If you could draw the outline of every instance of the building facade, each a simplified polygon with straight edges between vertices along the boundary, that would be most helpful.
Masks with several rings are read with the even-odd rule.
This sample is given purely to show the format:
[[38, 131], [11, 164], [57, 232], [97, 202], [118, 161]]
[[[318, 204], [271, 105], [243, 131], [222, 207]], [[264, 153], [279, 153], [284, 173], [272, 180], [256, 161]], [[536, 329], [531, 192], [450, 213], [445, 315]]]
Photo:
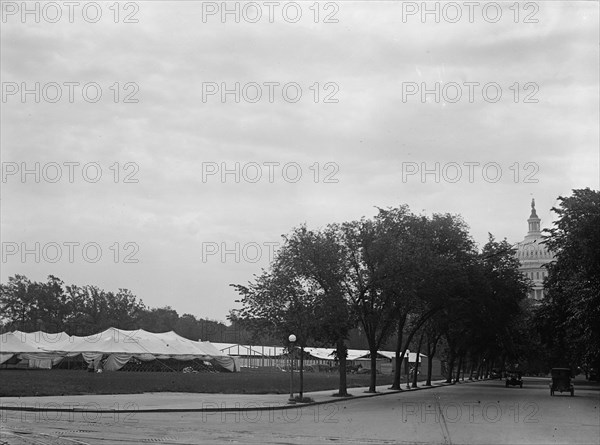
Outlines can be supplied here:
[[516, 255], [521, 264], [520, 271], [528, 278], [532, 281], [532, 288], [528, 295], [529, 299], [540, 300], [544, 298], [544, 289], [543, 282], [548, 274], [548, 270], [543, 266], [554, 259], [552, 252], [548, 250], [543, 241], [540, 225], [541, 221], [536, 212], [535, 205], [535, 200], [533, 199], [531, 205], [531, 214], [527, 221], [528, 223], [528, 231], [523, 241], [516, 244], [517, 250]]

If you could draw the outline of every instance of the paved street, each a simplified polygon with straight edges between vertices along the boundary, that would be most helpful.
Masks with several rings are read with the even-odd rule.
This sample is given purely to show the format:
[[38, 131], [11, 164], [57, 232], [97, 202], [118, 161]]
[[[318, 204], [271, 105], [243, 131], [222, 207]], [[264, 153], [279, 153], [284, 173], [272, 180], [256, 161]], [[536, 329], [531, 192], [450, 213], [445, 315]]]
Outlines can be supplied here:
[[[253, 443], [301, 444], [324, 443], [521, 444], [600, 443], [599, 387], [577, 379], [575, 398], [566, 393], [553, 397], [549, 394], [548, 379], [525, 377], [523, 390], [517, 387], [505, 388], [502, 381], [483, 381], [332, 403], [285, 410], [275, 409], [269, 411], [156, 413], [148, 412], [114, 413], [40, 413], [7, 411], [3, 413], [1, 443], [16, 444], [109, 444], [154, 443], [180, 444]], [[248, 402], [242, 405], [237, 397], [227, 395], [211, 402], [227, 408], [257, 406]]]

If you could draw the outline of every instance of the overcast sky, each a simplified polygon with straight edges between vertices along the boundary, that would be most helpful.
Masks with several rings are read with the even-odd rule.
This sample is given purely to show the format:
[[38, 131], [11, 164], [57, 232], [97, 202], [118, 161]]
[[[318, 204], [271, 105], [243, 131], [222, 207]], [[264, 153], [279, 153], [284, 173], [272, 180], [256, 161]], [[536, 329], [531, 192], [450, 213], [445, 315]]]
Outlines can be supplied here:
[[313, 228], [376, 214], [376, 208], [408, 204], [415, 213], [449, 212], [462, 215], [480, 246], [490, 233], [515, 243], [525, 236], [532, 197], [545, 227], [551, 224], [556, 197], [570, 195], [572, 188], [599, 188], [599, 31], [597, 2], [502, 3], [502, 10], [483, 2], [470, 11], [465, 3], [437, 4], [441, 15], [421, 15], [421, 2], [310, 2], [239, 5], [239, 24], [233, 14], [221, 16], [221, 2], [158, 2], [84, 3], [72, 10], [61, 1], [50, 6], [28, 3], [33, 13], [23, 15], [21, 2], [3, 2], [1, 61], [2, 91], [2, 283], [18, 273], [40, 282], [52, 273], [70, 284], [93, 284], [110, 291], [126, 287], [151, 307], [172, 306], [176, 311], [224, 321], [237, 296], [228, 284], [245, 283], [268, 264], [271, 246], [302, 222]]

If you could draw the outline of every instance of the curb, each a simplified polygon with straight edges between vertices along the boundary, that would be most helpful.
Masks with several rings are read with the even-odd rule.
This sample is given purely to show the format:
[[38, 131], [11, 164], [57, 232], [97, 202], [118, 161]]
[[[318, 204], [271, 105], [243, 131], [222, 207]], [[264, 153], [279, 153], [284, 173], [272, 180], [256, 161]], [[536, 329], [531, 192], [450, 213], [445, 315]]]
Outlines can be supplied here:
[[[207, 412], [244, 412], [265, 411], [286, 410], [298, 408], [344, 402], [361, 399], [390, 395], [437, 388], [455, 385], [457, 383], [440, 383], [429, 386], [423, 386], [409, 389], [391, 390], [384, 392], [363, 394], [349, 397], [332, 397], [332, 400], [317, 401], [305, 403], [285, 404], [282, 405], [275, 401], [273, 406], [240, 407], [206, 408], [166, 408], [120, 409], [104, 409], [52, 408], [30, 407], [23, 406], [19, 407], [9, 407], [0, 405], [0, 411], [35, 412], [56, 412], [79, 413], [109, 413], [113, 414], [120, 413], [184, 413]], [[458, 382], [463, 384], [468, 383], [473, 383], [490, 380], [492, 379], [481, 379], [477, 380]]]

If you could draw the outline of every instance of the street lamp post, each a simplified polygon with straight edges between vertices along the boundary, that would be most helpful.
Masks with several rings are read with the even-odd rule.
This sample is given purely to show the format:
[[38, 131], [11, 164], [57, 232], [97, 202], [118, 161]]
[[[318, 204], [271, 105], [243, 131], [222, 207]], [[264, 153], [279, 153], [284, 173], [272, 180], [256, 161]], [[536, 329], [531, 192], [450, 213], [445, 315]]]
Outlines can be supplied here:
[[406, 362], [406, 366], [405, 370], [406, 374], [406, 388], [409, 389], [410, 389], [410, 358], [408, 354], [407, 355]]
[[294, 371], [293, 360], [293, 352], [294, 344], [296, 340], [296, 336], [292, 333], [288, 338], [290, 345], [290, 397], [288, 402], [291, 403], [295, 403], [294, 397], [293, 394], [293, 375]]

